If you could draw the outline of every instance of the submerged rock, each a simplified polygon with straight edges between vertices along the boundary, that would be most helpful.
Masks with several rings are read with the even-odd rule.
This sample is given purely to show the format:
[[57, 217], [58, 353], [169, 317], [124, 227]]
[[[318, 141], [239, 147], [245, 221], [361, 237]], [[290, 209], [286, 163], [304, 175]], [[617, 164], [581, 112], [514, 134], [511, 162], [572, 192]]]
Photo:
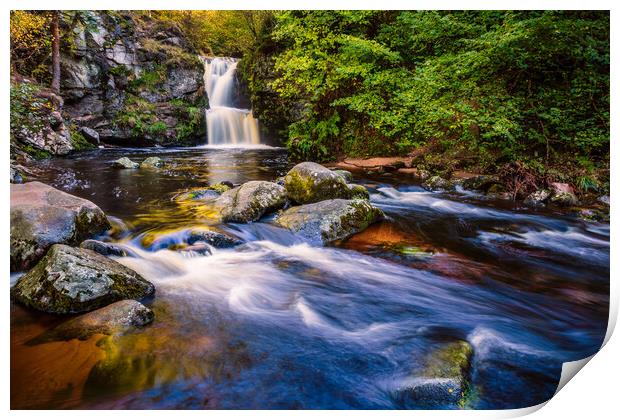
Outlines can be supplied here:
[[300, 235], [315, 244], [326, 243], [345, 238], [362, 231], [370, 225], [383, 217], [382, 211], [372, 205], [366, 200], [354, 200], [334, 199], [290, 208], [282, 212], [276, 219], [276, 224]]
[[113, 166], [117, 168], [128, 169], [135, 169], [141, 166], [137, 163], [132, 161], [128, 158], [127, 157], [123, 157], [113, 162]]
[[454, 185], [450, 181], [443, 178], [439, 176], [432, 176], [422, 184], [423, 188], [429, 191], [438, 191], [442, 190], [449, 191], [454, 190]]
[[80, 243], [80, 248], [87, 249], [91, 250], [101, 255], [106, 256], [117, 256], [122, 257], [127, 256], [130, 254], [127, 250], [120, 246], [113, 244], [91, 239], [89, 239]]
[[148, 157], [138, 166], [142, 169], [149, 169], [158, 168], [163, 166], [163, 162], [161, 158], [157, 157]]
[[429, 355], [422, 370], [403, 382], [397, 390], [397, 400], [407, 408], [459, 408], [465, 404], [469, 386], [468, 380], [473, 352], [472, 346], [467, 341], [458, 341], [443, 346]]
[[109, 229], [110, 225], [103, 211], [90, 201], [76, 197], [39, 182], [31, 182], [23, 184], [11, 184], [11, 271], [20, 271], [32, 267], [47, 251], [52, 244], [59, 243], [75, 245], [88, 238]]
[[174, 199], [178, 201], [189, 200], [209, 200], [218, 198], [221, 194], [231, 189], [233, 185], [225, 181], [225, 182], [215, 184], [207, 187], [201, 188], [197, 188], [190, 191], [179, 194]]
[[12, 297], [25, 305], [44, 312], [61, 314], [78, 313], [96, 309], [122, 299], [140, 299], [153, 295], [155, 291], [154, 286], [134, 271], [118, 263], [91, 250], [56, 244], [52, 246], [44, 258], [32, 269], [21, 278], [11, 290]]
[[192, 230], [189, 235], [187, 242], [190, 245], [194, 245], [201, 242], [217, 248], [228, 248], [237, 246], [242, 244], [243, 242], [231, 236], [222, 233], [209, 230]]
[[137, 301], [128, 299], [119, 301], [88, 313], [74, 318], [59, 325], [53, 329], [32, 340], [29, 344], [36, 344], [44, 342], [75, 339], [84, 340], [95, 334], [104, 334], [109, 335], [118, 333], [133, 327], [140, 327], [150, 324], [154, 319], [153, 311]]
[[551, 191], [544, 189], [542, 190], [538, 190], [528, 195], [524, 201], [524, 205], [535, 208], [545, 207], [545, 204], [551, 195]]
[[274, 183], [266, 181], [251, 181], [223, 193], [216, 201], [216, 205], [219, 209], [223, 222], [234, 222], [245, 223], [259, 220], [263, 215], [280, 209], [284, 207], [287, 201], [287, 192], [283, 187]]
[[297, 203], [302, 204], [313, 203], [325, 200], [340, 198], [349, 199], [351, 194], [350, 190], [344, 177], [314, 162], [303, 162], [292, 168], [287, 174], [284, 179], [284, 185], [290, 198]]

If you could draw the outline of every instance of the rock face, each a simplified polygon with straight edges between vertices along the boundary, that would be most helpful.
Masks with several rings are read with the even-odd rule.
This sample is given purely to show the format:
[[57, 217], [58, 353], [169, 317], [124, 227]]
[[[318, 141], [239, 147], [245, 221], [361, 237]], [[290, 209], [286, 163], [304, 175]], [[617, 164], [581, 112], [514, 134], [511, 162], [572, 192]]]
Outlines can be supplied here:
[[76, 149], [69, 128], [61, 112], [63, 105], [63, 99], [51, 91], [39, 85], [34, 81], [14, 75], [11, 79], [11, 128], [10, 132], [11, 148], [11, 158], [14, 159], [23, 156], [38, 158], [44, 158], [53, 155], [65, 155]]
[[110, 224], [102, 210], [91, 202], [71, 195], [39, 182], [30, 182], [23, 184], [11, 184], [11, 271], [18, 271], [30, 268], [44, 255], [52, 244], [60, 243], [76, 245], [87, 238], [110, 228]]
[[140, 165], [126, 157], [123, 157], [113, 162], [113, 166], [117, 168], [126, 169], [135, 169], [139, 167]]
[[345, 177], [318, 164], [313, 162], [303, 162], [292, 168], [287, 174], [284, 179], [284, 185], [290, 199], [297, 203], [302, 204], [314, 203], [325, 200], [339, 198], [343, 199], [360, 198], [360, 186], [357, 186], [353, 189], [347, 185]]
[[216, 205], [220, 210], [221, 217], [224, 222], [236, 222], [245, 223], [259, 220], [263, 215], [280, 209], [284, 207], [287, 201], [287, 192], [283, 187], [274, 183], [265, 181], [251, 181], [223, 193], [216, 201]]
[[499, 185], [500, 181], [498, 177], [489, 175], [478, 175], [467, 178], [462, 181], [462, 185], [464, 189], [473, 190], [486, 192], [494, 185]]
[[276, 224], [299, 234], [313, 244], [323, 244], [342, 239], [364, 230], [371, 224], [383, 217], [381, 210], [373, 206], [366, 200], [354, 200], [334, 199], [290, 208], [282, 212], [276, 219]]
[[457, 341], [443, 346], [429, 355], [422, 370], [403, 383], [397, 392], [397, 400], [407, 408], [457, 408], [464, 405], [468, 386], [468, 379], [473, 349], [467, 341]]
[[96, 130], [102, 142], [125, 145], [139, 142], [147, 144], [193, 144], [205, 135], [204, 113], [200, 110], [205, 107], [203, 65], [178, 28], [174, 25], [150, 19], [147, 15], [130, 12], [102, 11], [83, 11], [84, 18], [77, 23], [72, 33], [73, 48], [61, 51], [61, 90], [65, 99], [64, 112], [78, 127], [86, 127]]
[[43, 259], [31, 270], [22, 277], [11, 290], [12, 297], [25, 305], [44, 312], [60, 314], [78, 313], [93, 310], [123, 299], [140, 299], [153, 295], [155, 291], [154, 286], [132, 270], [91, 250], [75, 248], [65, 245], [53, 245]]
[[147, 325], [153, 321], [154, 317], [153, 311], [137, 301], [133, 300], [122, 300], [96, 310], [72, 319], [61, 324], [50, 331], [45, 333], [34, 340], [35, 343], [62, 340], [77, 339], [84, 340], [95, 334], [106, 334], [108, 335], [118, 333], [133, 327], [139, 327]]

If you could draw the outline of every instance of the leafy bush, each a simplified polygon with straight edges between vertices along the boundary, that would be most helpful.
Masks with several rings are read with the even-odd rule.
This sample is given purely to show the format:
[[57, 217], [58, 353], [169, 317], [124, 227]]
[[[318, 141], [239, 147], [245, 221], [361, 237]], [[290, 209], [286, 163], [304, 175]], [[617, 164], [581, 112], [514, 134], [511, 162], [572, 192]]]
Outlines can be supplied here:
[[[560, 164], [577, 156], [586, 156], [598, 164], [604, 160], [609, 150], [609, 12], [545, 11], [335, 11], [288, 11], [275, 14], [276, 23], [271, 30], [271, 50], [261, 49], [271, 58], [263, 59], [257, 53], [247, 56], [255, 63], [244, 63], [245, 68], [273, 62], [274, 80], [268, 85], [276, 95], [271, 111], [284, 115], [281, 104], [296, 103], [303, 111], [296, 119], [288, 118], [287, 143], [293, 155], [305, 159], [329, 159], [336, 155], [405, 154], [418, 147], [436, 141], [446, 150], [459, 149], [467, 156], [477, 155], [474, 165], [498, 168], [504, 164], [521, 160], [532, 166]], [[249, 88], [254, 96], [271, 94], [250, 79]], [[270, 110], [261, 111], [261, 116], [271, 116]]]

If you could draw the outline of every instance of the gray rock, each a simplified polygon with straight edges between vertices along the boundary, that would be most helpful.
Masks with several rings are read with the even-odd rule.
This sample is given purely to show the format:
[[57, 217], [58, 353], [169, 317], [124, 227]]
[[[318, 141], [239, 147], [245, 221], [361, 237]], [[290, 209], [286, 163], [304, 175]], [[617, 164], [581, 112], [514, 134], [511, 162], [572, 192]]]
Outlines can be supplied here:
[[283, 187], [271, 182], [263, 181], [251, 181], [225, 192], [216, 200], [215, 204], [219, 211], [223, 222], [236, 222], [245, 223], [259, 220], [263, 215], [280, 209], [284, 207], [287, 201], [287, 195], [286, 191]]
[[454, 185], [450, 181], [443, 178], [439, 176], [432, 176], [422, 184], [423, 188], [429, 191], [450, 191], [454, 190]]
[[115, 261], [89, 250], [56, 244], [52, 246], [44, 258], [32, 269], [18, 280], [16, 284], [11, 290], [11, 296], [22, 304], [44, 312], [60, 314], [80, 313], [99, 308], [123, 299], [141, 299], [153, 295], [155, 291], [154, 286], [137, 273]]
[[529, 207], [538, 208], [545, 207], [545, 204], [551, 195], [551, 191], [544, 189], [542, 190], [538, 190], [528, 195], [524, 201], [524, 205]]
[[192, 230], [186, 242], [190, 245], [194, 245], [200, 242], [205, 243], [212, 246], [216, 248], [228, 248], [237, 246], [243, 243], [239, 240], [226, 234], [209, 230]]
[[110, 224], [102, 210], [90, 201], [76, 197], [39, 182], [30, 182], [23, 184], [11, 184], [11, 271], [20, 271], [32, 267], [47, 251], [52, 244], [59, 243], [75, 245], [90, 237], [100, 233], [110, 228]]
[[355, 200], [333, 199], [290, 208], [282, 212], [276, 219], [276, 224], [300, 235], [313, 244], [325, 244], [337, 240], [343, 239], [364, 230], [371, 224], [382, 218], [383, 214], [381, 210], [373, 206], [366, 200]]
[[97, 131], [91, 128], [87, 127], [80, 127], [80, 132], [86, 139], [95, 144], [99, 144], [100, 140], [100, 139], [99, 135]]
[[350, 192], [345, 179], [340, 175], [314, 162], [304, 162], [297, 165], [290, 170], [285, 177], [284, 181], [286, 190], [290, 198], [297, 203], [302, 204], [312, 203], [330, 199], [341, 198], [350, 198]]
[[487, 175], [478, 175], [463, 180], [461, 184], [464, 189], [480, 191], [486, 192], [489, 188], [496, 184], [500, 184], [499, 178], [495, 176]]
[[141, 327], [150, 324], [154, 319], [153, 311], [137, 301], [128, 299], [119, 301], [106, 306], [83, 315], [78, 316], [61, 324], [49, 331], [32, 340], [29, 344], [36, 344], [53, 341], [76, 339], [83, 340], [87, 339], [95, 334], [104, 334], [109, 335], [121, 333], [133, 327]]
[[349, 189], [348, 193], [347, 198], [352, 199], [364, 199], [368, 200], [370, 196], [368, 190], [364, 186], [356, 184], [347, 184], [348, 189]]
[[344, 179], [346, 183], [352, 183], [353, 181], [353, 176], [351, 172], [346, 170], [340, 169], [335, 169], [331, 171], [339, 175]]
[[138, 166], [142, 169], [147, 169], [158, 168], [162, 166], [163, 166], [163, 162], [161, 158], [157, 157], [148, 157]]
[[11, 164], [10, 169], [10, 183], [19, 184], [23, 183], [23, 178], [21, 174], [18, 169], [14, 168]]
[[579, 204], [579, 201], [575, 195], [569, 192], [559, 192], [553, 194], [548, 201], [557, 206], [566, 207], [575, 206]]
[[132, 161], [128, 158], [127, 157], [123, 157], [113, 162], [113, 166], [118, 168], [129, 169], [135, 169], [141, 166], [137, 163]]
[[608, 207], [610, 204], [610, 199], [609, 195], [604, 195], [599, 197], [598, 196], [598, 201], [602, 203], [607, 205]]
[[124, 257], [130, 255], [130, 252], [122, 247], [117, 245], [96, 240], [90, 239], [84, 241], [80, 244], [80, 248], [87, 249], [91, 250], [101, 255], [106, 256], [115, 256]]
[[440, 347], [428, 356], [422, 369], [418, 372], [414, 372], [412, 376], [404, 381], [397, 387], [396, 394], [397, 400], [406, 408], [457, 408], [464, 405], [469, 384], [468, 380], [473, 350], [470, 344], [465, 341], [458, 341]]

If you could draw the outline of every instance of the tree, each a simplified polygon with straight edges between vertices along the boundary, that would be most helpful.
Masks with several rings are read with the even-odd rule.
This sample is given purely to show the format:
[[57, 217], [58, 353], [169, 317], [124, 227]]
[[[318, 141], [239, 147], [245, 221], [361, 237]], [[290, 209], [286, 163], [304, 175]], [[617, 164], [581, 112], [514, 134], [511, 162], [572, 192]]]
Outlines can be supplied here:
[[60, 93], [60, 39], [59, 20], [60, 11], [53, 11], [52, 14], [51, 26], [52, 34], [52, 80], [51, 87], [56, 93]]

